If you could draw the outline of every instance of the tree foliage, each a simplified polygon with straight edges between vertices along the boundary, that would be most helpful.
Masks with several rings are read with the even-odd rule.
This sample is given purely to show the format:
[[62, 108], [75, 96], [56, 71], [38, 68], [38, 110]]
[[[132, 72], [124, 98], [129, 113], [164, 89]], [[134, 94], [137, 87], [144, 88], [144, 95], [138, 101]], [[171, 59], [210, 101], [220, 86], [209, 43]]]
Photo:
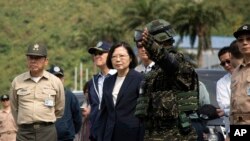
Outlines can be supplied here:
[[218, 23], [222, 20], [226, 21], [226, 18], [223, 9], [219, 6], [215, 6], [207, 5], [201, 2], [202, 3], [192, 2], [187, 3], [189, 4], [184, 5], [178, 9], [177, 9], [175, 14], [174, 15], [172, 21], [181, 38], [179, 39], [182, 40], [185, 35], [189, 35], [190, 39], [191, 46], [192, 48], [198, 36], [198, 52], [197, 56], [198, 66], [201, 66], [202, 51], [204, 50], [211, 49], [211, 32], [212, 28], [217, 28]]
[[[82, 63], [84, 69], [89, 67], [90, 77], [95, 71], [92, 62], [91, 57], [87, 52], [88, 48], [94, 46], [98, 41], [103, 39], [111, 41], [125, 40], [132, 44], [132, 31], [136, 28], [142, 28], [145, 24], [154, 19], [160, 18], [171, 22], [177, 16], [183, 16], [183, 22], [188, 19], [188, 11], [182, 11], [180, 15], [173, 15], [180, 7], [184, 8], [188, 6], [187, 0], [108, 0], [97, 1], [91, 0], [62, 0], [58, 1], [52, 0], [38, 0], [34, 1], [26, 0], [2, 0], [0, 3], [0, 26], [1, 30], [0, 35], [0, 69], [1, 75], [0, 80], [1, 82], [0, 89], [3, 90], [9, 89], [12, 79], [19, 74], [26, 71], [25, 54], [27, 47], [31, 42], [39, 41], [43, 41], [47, 43], [49, 47], [49, 60], [50, 64], [54, 64], [61, 65], [65, 70], [66, 82], [66, 86], [73, 88], [74, 72], [75, 67]], [[213, 5], [221, 6], [224, 11], [228, 21], [224, 22], [217, 19], [202, 19], [209, 23], [209, 27], [216, 23], [218, 29], [206, 27], [207, 35], [223, 35], [232, 36], [233, 31], [242, 24], [250, 21], [247, 7], [250, 2], [243, 0], [220, 0], [204, 0], [202, 7]], [[191, 28], [188, 33], [195, 30]], [[182, 35], [186, 34], [183, 29]], [[214, 24], [212, 20], [217, 21]]]

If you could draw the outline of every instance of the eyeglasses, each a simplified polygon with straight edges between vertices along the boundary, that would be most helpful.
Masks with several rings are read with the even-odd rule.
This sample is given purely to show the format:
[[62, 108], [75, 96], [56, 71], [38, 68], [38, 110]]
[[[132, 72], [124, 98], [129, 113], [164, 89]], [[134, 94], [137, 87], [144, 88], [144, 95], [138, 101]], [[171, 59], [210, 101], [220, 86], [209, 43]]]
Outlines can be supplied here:
[[220, 63], [221, 66], [225, 66], [226, 64], [230, 64], [230, 60], [227, 60]]
[[120, 54], [122, 55], [112, 56], [111, 60], [112, 59], [113, 60], [117, 60], [118, 58], [122, 60], [123, 60], [128, 56], [130, 55], [124, 55]]

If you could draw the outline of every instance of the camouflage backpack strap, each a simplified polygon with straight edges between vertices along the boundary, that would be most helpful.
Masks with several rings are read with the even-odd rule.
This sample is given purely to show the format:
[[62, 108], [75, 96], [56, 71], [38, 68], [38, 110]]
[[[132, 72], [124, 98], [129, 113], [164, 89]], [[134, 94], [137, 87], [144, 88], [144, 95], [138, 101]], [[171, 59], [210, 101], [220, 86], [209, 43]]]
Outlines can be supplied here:
[[137, 117], [141, 118], [145, 118], [147, 116], [147, 112], [149, 100], [149, 96], [148, 95], [144, 93], [146, 85], [145, 81], [142, 81], [140, 87], [139, 98], [138, 96], [137, 103], [135, 113], [134, 115]]
[[152, 88], [153, 90], [154, 77], [155, 77], [157, 73], [155, 71], [151, 71], [146, 74], [145, 75], [144, 79], [141, 83], [140, 88], [140, 94], [138, 100], [137, 98], [137, 103], [135, 112], [135, 116], [140, 118], [144, 118], [148, 116], [148, 109], [150, 101], [150, 95]]

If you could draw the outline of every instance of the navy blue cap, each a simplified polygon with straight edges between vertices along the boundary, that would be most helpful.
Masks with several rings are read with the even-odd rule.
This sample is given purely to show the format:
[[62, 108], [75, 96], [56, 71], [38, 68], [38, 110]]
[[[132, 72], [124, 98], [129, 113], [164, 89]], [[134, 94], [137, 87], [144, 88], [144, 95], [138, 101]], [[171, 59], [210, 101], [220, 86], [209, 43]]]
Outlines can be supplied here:
[[63, 69], [58, 66], [54, 65], [52, 65], [48, 71], [49, 72], [57, 76], [64, 76], [64, 72]]
[[97, 51], [102, 52], [109, 52], [110, 49], [112, 45], [109, 43], [105, 41], [100, 41], [100, 43], [99, 41], [95, 47], [93, 47], [89, 48], [88, 52], [91, 54], [93, 54]]
[[237, 38], [241, 35], [245, 34], [249, 34], [250, 36], [250, 24], [245, 24], [241, 26], [241, 28], [240, 26], [236, 32], [233, 33], [235, 34], [233, 34], [235, 38]]
[[9, 95], [4, 94], [4, 95], [1, 96], [1, 101], [8, 100], [9, 100]]

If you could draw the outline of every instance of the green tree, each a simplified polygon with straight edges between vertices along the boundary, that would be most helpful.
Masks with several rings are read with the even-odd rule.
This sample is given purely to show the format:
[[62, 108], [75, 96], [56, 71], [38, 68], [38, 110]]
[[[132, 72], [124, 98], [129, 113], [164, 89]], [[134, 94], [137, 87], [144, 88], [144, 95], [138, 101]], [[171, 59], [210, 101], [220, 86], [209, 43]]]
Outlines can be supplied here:
[[123, 28], [120, 23], [117, 23], [120, 21], [109, 21], [105, 23], [101, 23], [101, 25], [97, 27], [94, 30], [93, 28], [93, 33], [94, 33], [96, 34], [92, 36], [94, 41], [101, 40], [105, 40], [111, 43], [116, 42], [120, 40], [121, 40], [124, 35]]
[[194, 1], [192, 2], [188, 1], [188, 4], [183, 3], [185, 4], [183, 6], [176, 10], [176, 11], [173, 17], [172, 22], [174, 24], [177, 31], [180, 35], [181, 40], [185, 35], [189, 35], [190, 39], [191, 47], [193, 47], [197, 37], [198, 37], [197, 63], [199, 67], [202, 65], [202, 51], [204, 50], [211, 49], [211, 30], [212, 28], [216, 28], [219, 21], [226, 20], [225, 15], [223, 10], [224, 9], [219, 6], [215, 6], [203, 3], [204, 2], [198, 1], [200, 2]]
[[153, 20], [159, 18], [167, 20], [169, 19], [171, 14], [172, 14], [172, 1], [167, 1], [167, 2], [159, 0], [139, 0], [132, 3], [131, 3], [123, 10], [122, 14], [124, 18], [124, 23], [126, 23], [126, 27], [132, 30], [140, 26], [143, 26]]

